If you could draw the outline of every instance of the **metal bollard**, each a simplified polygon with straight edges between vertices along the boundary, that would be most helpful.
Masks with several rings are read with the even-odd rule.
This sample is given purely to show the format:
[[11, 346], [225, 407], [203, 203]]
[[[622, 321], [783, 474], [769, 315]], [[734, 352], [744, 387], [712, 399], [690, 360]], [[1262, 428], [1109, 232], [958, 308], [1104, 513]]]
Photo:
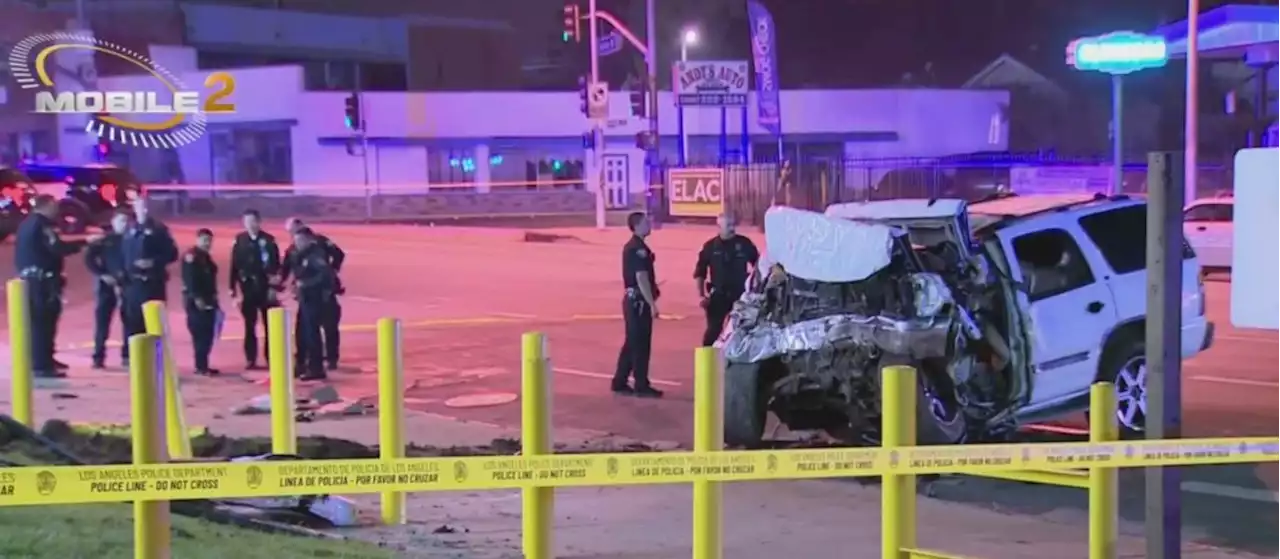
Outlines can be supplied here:
[[[550, 420], [551, 390], [548, 372], [549, 366], [545, 335], [535, 332], [523, 334], [522, 342], [522, 456], [534, 456], [551, 454], [553, 450]], [[554, 492], [553, 488], [538, 487], [522, 489], [522, 529], [524, 558], [529, 559], [549, 559], [553, 558]]]
[[[1088, 494], [1089, 510], [1089, 559], [1113, 559], [1117, 558], [1118, 481], [1117, 470], [1113, 468], [1093, 467], [1089, 469], [1089, 489]], [[1114, 385], [1110, 383], [1097, 383], [1091, 386], [1090, 419], [1090, 443], [1106, 443], [1120, 440], [1117, 420], [1117, 396]]]
[[34, 428], [33, 393], [33, 380], [31, 364], [31, 345], [28, 295], [26, 281], [19, 279], [12, 279], [7, 282], [7, 303], [9, 338], [11, 357], [11, 414], [15, 420], [30, 428]]
[[[915, 369], [905, 366], [893, 366], [882, 369], [882, 447], [888, 449], [915, 445], [916, 431], [917, 382]], [[882, 478], [882, 559], [905, 559], [909, 556], [903, 549], [916, 547], [916, 525], [915, 503], [916, 475], [887, 474]]]
[[[724, 450], [723, 421], [723, 374], [718, 350], [712, 347], [699, 347], [695, 355], [695, 395], [694, 452], [718, 452]], [[722, 487], [720, 482], [710, 481], [694, 481], [693, 486], [693, 559], [720, 559], [723, 555], [722, 530]]]
[[[405, 445], [403, 432], [404, 414], [404, 394], [403, 359], [401, 345], [401, 322], [393, 318], [381, 318], [377, 324], [377, 361], [379, 388], [379, 444], [380, 458], [385, 461], [403, 458]], [[386, 491], [381, 494], [381, 513], [383, 522], [388, 525], [404, 524], [406, 520], [406, 502], [404, 492]]]
[[[163, 342], [160, 337], [142, 333], [129, 339], [132, 422], [132, 452], [134, 465], [166, 463], [160, 410], [166, 400], [163, 393], [165, 373], [160, 365], [163, 361]], [[169, 501], [134, 501], [134, 559], [168, 559], [170, 555], [171, 522]]]
[[267, 320], [267, 333], [269, 354], [272, 438], [272, 453], [282, 455], [297, 455], [296, 417], [295, 402], [291, 363], [292, 355], [289, 344], [289, 324], [287, 318], [287, 311], [281, 307], [268, 309]]
[[163, 359], [156, 365], [164, 371], [165, 418], [169, 454], [173, 459], [188, 460], [192, 458], [191, 443], [185, 420], [185, 411], [178, 383], [178, 375], [171, 348], [165, 303], [161, 301], [150, 301], [143, 304], [143, 311], [146, 333], [160, 338], [163, 351]]

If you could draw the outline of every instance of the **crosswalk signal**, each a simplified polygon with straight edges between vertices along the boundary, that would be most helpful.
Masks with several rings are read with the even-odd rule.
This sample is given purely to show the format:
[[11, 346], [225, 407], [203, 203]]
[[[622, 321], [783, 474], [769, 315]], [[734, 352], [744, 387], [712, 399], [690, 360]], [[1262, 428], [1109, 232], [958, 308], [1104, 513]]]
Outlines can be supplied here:
[[634, 91], [630, 91], [629, 95], [631, 115], [640, 118], [647, 118], [647, 111], [646, 94], [645, 89], [641, 88]]
[[568, 3], [563, 8], [563, 20], [564, 26], [562, 34], [562, 42], [567, 43], [572, 42], [576, 43], [581, 42], [581, 26], [580, 7], [575, 3]]
[[590, 116], [589, 86], [589, 82], [586, 76], [580, 76], [578, 81], [580, 102], [580, 110], [584, 116]]
[[345, 124], [348, 129], [353, 131], [362, 129], [363, 122], [361, 118], [360, 105], [360, 99], [358, 93], [352, 92], [345, 100]]

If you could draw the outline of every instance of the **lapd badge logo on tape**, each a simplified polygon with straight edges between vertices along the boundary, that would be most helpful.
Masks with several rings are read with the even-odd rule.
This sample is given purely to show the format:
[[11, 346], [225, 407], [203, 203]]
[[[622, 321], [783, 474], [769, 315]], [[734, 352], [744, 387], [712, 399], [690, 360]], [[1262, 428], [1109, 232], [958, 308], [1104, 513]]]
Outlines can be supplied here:
[[606, 466], [607, 476], [610, 478], [614, 478], [618, 475], [619, 471], [619, 463], [617, 458], [610, 456], [606, 461]]
[[262, 485], [264, 478], [264, 474], [261, 468], [257, 466], [250, 466], [246, 472], [246, 483], [250, 489], [257, 489]]
[[55, 474], [46, 470], [38, 473], [36, 478], [37, 484], [37, 492], [43, 496], [49, 496], [56, 490], [57, 484], [57, 478]]
[[465, 462], [456, 461], [453, 468], [454, 480], [458, 483], [462, 483], [466, 481], [468, 477], [468, 470]]
[[766, 468], [769, 473], [773, 473], [777, 471], [778, 467], [778, 460], [777, 456], [773, 454], [769, 454], [766, 458]]

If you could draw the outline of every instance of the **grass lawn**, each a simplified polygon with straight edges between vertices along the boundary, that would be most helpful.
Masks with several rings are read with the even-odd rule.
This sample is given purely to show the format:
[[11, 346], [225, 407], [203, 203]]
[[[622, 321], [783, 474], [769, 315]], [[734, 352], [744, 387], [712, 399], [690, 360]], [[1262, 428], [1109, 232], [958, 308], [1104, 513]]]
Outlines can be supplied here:
[[[131, 505], [80, 505], [75, 506], [19, 507], [0, 507], [0, 559], [129, 559], [133, 557]], [[392, 553], [369, 544], [269, 534], [175, 515], [173, 519], [172, 557], [176, 559], [284, 559], [318, 557], [354, 559], [392, 559]]]

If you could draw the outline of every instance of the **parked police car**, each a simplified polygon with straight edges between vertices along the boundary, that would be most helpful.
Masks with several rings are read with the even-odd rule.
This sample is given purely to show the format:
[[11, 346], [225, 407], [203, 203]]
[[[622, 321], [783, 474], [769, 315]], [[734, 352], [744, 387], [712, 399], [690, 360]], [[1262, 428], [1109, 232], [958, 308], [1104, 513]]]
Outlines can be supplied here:
[[129, 170], [110, 165], [86, 165], [42, 164], [22, 164], [18, 169], [28, 177], [36, 192], [51, 195], [60, 200], [60, 217], [63, 232], [72, 234], [85, 232], [91, 227], [109, 224], [112, 213], [119, 207], [127, 207], [131, 201], [143, 195], [143, 187]]

